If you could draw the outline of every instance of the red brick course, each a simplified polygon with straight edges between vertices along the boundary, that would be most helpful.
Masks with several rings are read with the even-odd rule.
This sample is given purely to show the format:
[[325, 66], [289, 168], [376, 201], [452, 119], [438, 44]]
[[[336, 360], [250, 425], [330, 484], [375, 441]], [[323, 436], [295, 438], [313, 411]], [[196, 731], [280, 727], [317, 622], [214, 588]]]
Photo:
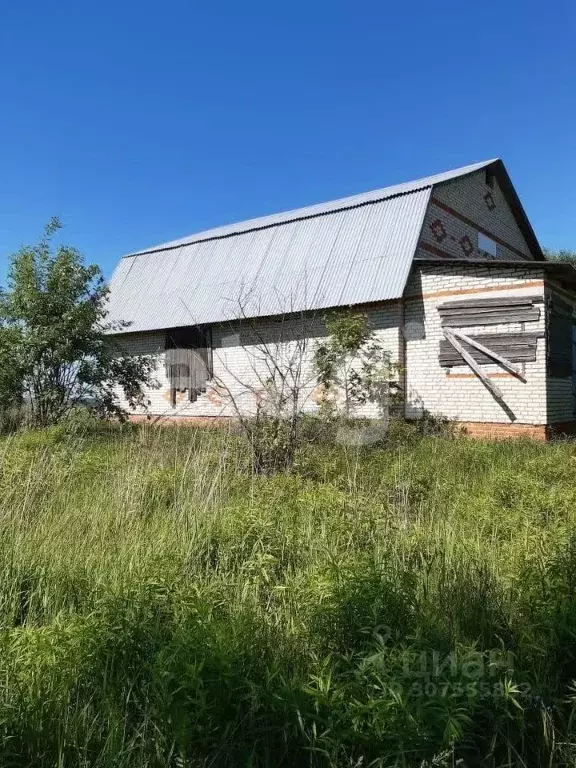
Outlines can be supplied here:
[[498, 440], [520, 438], [525, 437], [545, 441], [556, 438], [576, 436], [576, 420], [561, 422], [545, 425], [488, 423], [478, 422], [463, 422], [458, 425], [464, 429], [465, 435], [472, 438]]
[[[554, 438], [572, 436], [576, 435], [576, 420], [548, 425], [515, 424], [480, 422], [456, 422], [456, 426], [462, 429], [464, 436], [475, 439], [501, 440], [508, 439], [529, 438], [541, 441], [545, 441]], [[131, 415], [129, 418], [132, 423], [147, 423], [153, 426], [196, 426], [209, 427], [230, 426], [235, 423], [235, 418], [227, 417], [193, 416], [184, 416], [172, 415], [148, 418], [143, 415]]]
[[234, 420], [229, 417], [195, 416], [184, 415], [150, 416], [133, 414], [128, 417], [130, 422], [137, 423], [146, 423], [152, 426], [194, 426], [213, 427], [230, 425]]
[[483, 422], [459, 422], [458, 426], [463, 428], [465, 436], [475, 439], [501, 440], [508, 439], [529, 438], [544, 441], [548, 438], [546, 425], [518, 424], [495, 423]]

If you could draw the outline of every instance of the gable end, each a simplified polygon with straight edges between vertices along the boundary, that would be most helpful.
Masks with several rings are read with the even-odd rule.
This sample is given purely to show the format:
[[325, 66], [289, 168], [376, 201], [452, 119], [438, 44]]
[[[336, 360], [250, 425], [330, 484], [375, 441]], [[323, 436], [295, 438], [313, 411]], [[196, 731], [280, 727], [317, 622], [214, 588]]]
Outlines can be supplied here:
[[430, 204], [421, 236], [420, 247], [425, 253], [419, 256], [445, 258], [464, 258], [472, 260], [491, 258], [499, 260], [545, 260], [542, 251], [502, 161], [498, 160], [480, 170], [433, 186]]

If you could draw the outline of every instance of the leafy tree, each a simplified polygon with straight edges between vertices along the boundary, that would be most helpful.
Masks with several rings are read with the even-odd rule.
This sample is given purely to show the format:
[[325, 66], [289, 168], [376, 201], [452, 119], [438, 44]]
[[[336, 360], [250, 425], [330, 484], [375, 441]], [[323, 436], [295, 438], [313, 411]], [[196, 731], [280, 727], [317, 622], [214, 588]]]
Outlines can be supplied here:
[[67, 416], [75, 406], [85, 405], [101, 416], [124, 417], [117, 394], [118, 387], [123, 391], [130, 406], [145, 405], [142, 386], [148, 382], [155, 363], [150, 357], [122, 357], [106, 333], [111, 327], [106, 321], [107, 288], [98, 265], [84, 265], [83, 256], [74, 248], [62, 246], [54, 247], [51, 240], [62, 224], [54, 217], [46, 227], [42, 238], [37, 245], [24, 247], [12, 256], [6, 288], [0, 293], [0, 407], [16, 401], [25, 402], [33, 424], [41, 426], [54, 423]]
[[390, 352], [383, 347], [371, 328], [365, 314], [351, 312], [338, 312], [326, 317], [326, 327], [330, 335], [327, 340], [320, 343], [315, 349], [315, 364], [319, 382], [324, 391], [324, 409], [330, 411], [333, 416], [342, 416], [347, 419], [357, 415], [358, 407], [370, 402], [377, 404], [381, 410], [387, 408], [391, 396], [395, 395], [399, 388], [395, 379], [399, 369], [397, 364], [392, 362]]
[[12, 351], [17, 339], [18, 329], [0, 327], [0, 431], [9, 430], [19, 422], [22, 406], [22, 373], [18, 369]]
[[576, 264], [576, 251], [568, 250], [565, 249], [555, 250], [544, 248], [543, 250], [545, 255], [547, 259], [553, 261], [557, 261], [568, 262]]

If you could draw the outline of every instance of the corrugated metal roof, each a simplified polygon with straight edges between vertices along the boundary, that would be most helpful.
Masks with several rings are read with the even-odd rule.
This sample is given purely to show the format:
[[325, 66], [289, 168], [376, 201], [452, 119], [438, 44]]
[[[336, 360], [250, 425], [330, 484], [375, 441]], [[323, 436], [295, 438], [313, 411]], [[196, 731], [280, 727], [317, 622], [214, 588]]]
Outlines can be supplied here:
[[243, 221], [207, 230], [132, 253], [127, 256], [162, 250], [214, 238], [226, 237], [250, 230], [268, 227], [298, 219], [316, 216], [366, 204], [403, 194], [409, 193], [454, 179], [474, 172], [488, 166], [497, 161], [493, 159], [438, 174], [352, 196], [275, 214]]
[[241, 304], [243, 316], [275, 315], [291, 311], [310, 310], [398, 298], [402, 295], [417, 245], [432, 186], [476, 171], [495, 162], [488, 161], [438, 175], [322, 204], [213, 229], [123, 257], [110, 280], [109, 321], [129, 323], [125, 333], [230, 320], [239, 317]]

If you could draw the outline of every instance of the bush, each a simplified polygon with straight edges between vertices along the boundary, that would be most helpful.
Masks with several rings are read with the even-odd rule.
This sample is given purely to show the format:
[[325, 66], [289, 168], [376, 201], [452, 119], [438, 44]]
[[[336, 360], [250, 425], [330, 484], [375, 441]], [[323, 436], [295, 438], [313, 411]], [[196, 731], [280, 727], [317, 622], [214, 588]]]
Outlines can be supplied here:
[[16, 405], [8, 405], [0, 408], [0, 434], [5, 434], [13, 432], [20, 428], [26, 420], [26, 415], [25, 410], [22, 406]]

